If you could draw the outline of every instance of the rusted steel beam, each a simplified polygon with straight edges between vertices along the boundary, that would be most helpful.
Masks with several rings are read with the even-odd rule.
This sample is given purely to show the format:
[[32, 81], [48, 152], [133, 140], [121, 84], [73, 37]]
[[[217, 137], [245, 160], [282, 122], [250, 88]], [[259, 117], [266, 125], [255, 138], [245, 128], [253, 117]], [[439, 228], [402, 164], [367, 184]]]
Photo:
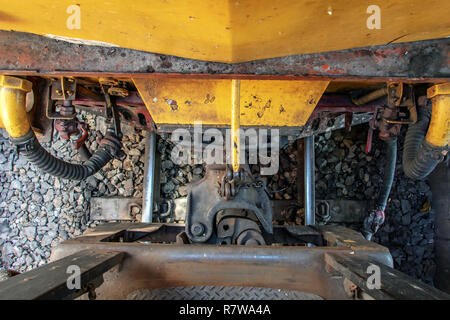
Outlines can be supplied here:
[[[335, 253], [325, 253], [325, 262], [338, 273], [348, 279], [368, 295], [375, 299], [389, 300], [393, 299], [398, 300], [416, 299], [421, 300], [450, 300], [450, 295], [443, 292], [422, 282], [385, 265], [375, 262], [370, 259], [362, 259], [358, 257], [352, 257], [346, 254], [334, 252]], [[374, 270], [378, 270], [379, 282], [379, 288], [374, 288], [373, 278], [371, 275], [378, 276]]]
[[384, 100], [379, 100], [375, 101], [359, 106], [355, 105], [351, 100], [349, 96], [345, 95], [332, 94], [328, 95], [323, 95], [320, 100], [316, 107], [311, 114], [308, 120], [310, 122], [318, 118], [323, 119], [325, 114], [331, 114], [344, 113], [345, 117], [345, 128], [352, 126], [353, 122], [353, 115], [350, 119], [348, 115], [354, 113], [375, 113], [377, 109], [383, 106]]
[[[131, 123], [138, 128], [148, 131], [155, 131], [155, 125], [149, 112], [141, 98], [139, 97], [137, 92], [130, 92], [129, 96], [125, 97], [120, 97], [116, 99], [116, 103], [119, 114], [121, 114], [124, 121]], [[79, 97], [75, 100], [73, 100], [73, 105], [78, 109], [87, 111], [101, 116], [105, 116], [105, 101], [96, 101], [92, 99], [83, 97]]]
[[[125, 254], [121, 252], [85, 250], [63, 258], [25, 273], [14, 276], [0, 283], [0, 300], [34, 300], [73, 299], [89, 291], [94, 289], [102, 283], [102, 275], [113, 267], [121, 262]], [[75, 274], [73, 270], [78, 270], [80, 288], [69, 288], [67, 284], [69, 275]]]
[[[116, 103], [119, 113], [122, 114], [124, 121], [133, 123], [137, 127], [149, 131], [155, 131], [155, 125], [151, 116], [142, 100], [138, 95], [137, 92], [130, 92], [130, 96], [123, 98], [117, 98]], [[381, 104], [375, 101], [361, 106], [355, 106], [347, 95], [333, 94], [327, 95], [322, 96], [316, 107], [311, 115], [309, 119], [310, 121], [320, 117], [324, 112], [333, 113], [358, 112], [369, 112], [373, 113]], [[96, 101], [92, 99], [84, 97], [79, 97], [71, 103], [78, 109], [88, 111], [104, 117], [105, 107], [105, 101]]]
[[0, 72], [21, 75], [94, 75], [129, 77], [177, 77], [255, 79], [306, 79], [315, 80], [334, 79], [350, 81], [354, 80], [389, 81], [396, 80], [416, 82], [440, 82], [450, 78], [449, 54], [450, 38], [378, 46], [331, 52], [299, 55], [232, 64], [218, 63], [187, 59], [178, 57], [137, 51], [123, 48], [91, 46], [69, 43], [31, 34], [9, 31], [0, 31]]
[[343, 253], [363, 258], [368, 256], [382, 264], [392, 266], [392, 259], [387, 248], [366, 240], [356, 231], [334, 226], [329, 227], [325, 226], [317, 227], [317, 231], [321, 233], [328, 246], [314, 247], [310, 248], [298, 246], [237, 246], [189, 245], [150, 243], [145, 240], [141, 243], [132, 241], [136, 238], [130, 235], [134, 232], [141, 234], [155, 232], [164, 226], [160, 224], [123, 224], [108, 224], [97, 227], [97, 230], [78, 238], [67, 240], [53, 250], [51, 260], [57, 260], [85, 249], [126, 252], [126, 256], [120, 269], [115, 268], [104, 274], [104, 284], [96, 290], [98, 299], [122, 299], [132, 292], [139, 289], [197, 285], [234, 286], [249, 286], [296, 290], [313, 293], [328, 299], [343, 299], [347, 298], [342, 285], [343, 277], [334, 277], [324, 265], [324, 253]]

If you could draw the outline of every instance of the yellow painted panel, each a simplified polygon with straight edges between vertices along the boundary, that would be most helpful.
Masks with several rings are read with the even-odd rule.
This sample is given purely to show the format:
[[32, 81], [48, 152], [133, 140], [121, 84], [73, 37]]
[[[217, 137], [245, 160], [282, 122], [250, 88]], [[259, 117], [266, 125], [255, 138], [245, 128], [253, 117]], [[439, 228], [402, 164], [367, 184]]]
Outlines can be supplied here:
[[[133, 80], [151, 115], [157, 124], [166, 124], [179, 125], [192, 124], [196, 121], [200, 121], [204, 124], [217, 125], [230, 125], [231, 121], [232, 100], [231, 87], [232, 80], [175, 79], [171, 78], [161, 79], [137, 79]], [[261, 80], [260, 80], [241, 80], [240, 89], [240, 126], [301, 126], [305, 124], [320, 98], [328, 85], [328, 81]]]
[[443, 147], [448, 145], [450, 141], [450, 83], [445, 83], [441, 84], [435, 85], [427, 90], [427, 96], [432, 99], [432, 112], [429, 127], [426, 136], [426, 141], [436, 147]]
[[[115, 0], [59, 0], [22, 0], [18, 1], [0, 0], [0, 29], [18, 31], [103, 42], [122, 47], [203, 60], [226, 62], [239, 62], [288, 55], [337, 50], [365, 46], [445, 37], [450, 35], [450, 1], [434, 0], [379, 0], [375, 3], [371, 0], [350, 1], [346, 0], [276, 0], [135, 0], [131, 1]], [[369, 5], [379, 5], [381, 16], [381, 29], [367, 29], [367, 19], [371, 16], [366, 12]], [[75, 5], [80, 13], [79, 25], [73, 18], [77, 11], [66, 11]]]
[[[115, 0], [104, 1], [100, 0], [63, 0], [59, 1], [49, 0], [22, 0], [18, 1], [0, 0], [0, 29], [22, 31], [45, 35], [53, 35], [71, 38], [102, 42], [122, 47], [166, 54], [172, 54], [185, 57], [193, 57], [206, 60], [212, 56], [225, 57], [231, 57], [231, 37], [224, 35], [228, 32], [225, 28], [229, 22], [228, 2], [224, 1], [206, 0], [135, 0], [131, 1]], [[68, 20], [75, 12], [67, 13], [68, 8], [73, 5], [78, 5], [80, 12], [80, 29], [69, 29], [67, 25]], [[69, 26], [76, 25], [76, 21], [69, 20]]]
[[[231, 10], [231, 25], [240, 32], [233, 33], [233, 61], [239, 61], [246, 60], [250, 57], [262, 58], [308, 53], [321, 52], [392, 43], [445, 37], [450, 35], [450, 20], [447, 16], [450, 12], [450, 1], [427, 1], [415, 0], [377, 1], [367, 0], [351, 1], [347, 0], [321, 1], [302, 0], [304, 1], [278, 0], [276, 1], [241, 1], [233, 2], [236, 10]], [[372, 15], [367, 13], [367, 8], [371, 5], [378, 5], [380, 12], [381, 29], [368, 29], [367, 20]]]

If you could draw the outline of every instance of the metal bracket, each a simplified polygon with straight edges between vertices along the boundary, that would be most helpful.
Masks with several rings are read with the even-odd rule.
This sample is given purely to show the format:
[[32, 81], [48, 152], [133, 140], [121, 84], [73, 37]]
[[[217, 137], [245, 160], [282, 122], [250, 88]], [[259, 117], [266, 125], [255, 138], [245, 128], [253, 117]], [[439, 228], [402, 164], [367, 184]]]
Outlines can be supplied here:
[[[58, 80], [54, 80], [49, 84], [50, 88], [49, 92], [49, 96], [46, 103], [46, 114], [47, 118], [52, 119], [59, 119], [68, 120], [73, 119], [76, 115], [73, 107], [73, 112], [66, 113], [61, 111], [57, 111], [57, 107], [64, 108], [65, 106], [61, 104], [61, 102], [65, 103], [76, 99], [76, 90], [77, 86], [76, 79], [68, 77], [62, 77]], [[62, 101], [57, 103], [53, 101]], [[70, 102], [70, 106], [72, 106]]]
[[54, 81], [52, 84], [51, 95], [51, 99], [54, 100], [74, 100], [76, 96], [76, 90], [77, 86], [76, 79], [71, 77], [61, 77], [58, 81]]
[[258, 225], [256, 222], [246, 218], [234, 217], [227, 217], [220, 221], [217, 227], [217, 244], [232, 244], [234, 243], [240, 245], [265, 245], [265, 242]]
[[104, 95], [106, 103], [106, 114], [108, 119], [112, 117], [112, 127], [113, 125], [115, 135], [120, 139], [122, 136], [121, 128], [120, 123], [120, 118], [115, 101], [115, 97], [111, 96], [109, 93], [109, 89], [112, 89], [106, 85], [102, 83], [101, 84], [101, 88], [102, 92]]
[[138, 207], [141, 211], [141, 198], [109, 197], [91, 197], [91, 206], [90, 221], [101, 220], [101, 221], [108, 220], [140, 220], [132, 211], [133, 207]]
[[187, 198], [186, 223], [186, 232], [191, 241], [196, 242], [206, 242], [211, 238], [214, 228], [216, 214], [220, 211], [230, 209], [238, 209], [253, 212], [261, 223], [264, 229], [269, 233], [273, 233], [272, 216], [272, 210], [269, 198], [265, 191], [265, 185], [259, 188], [249, 185], [240, 187], [233, 199], [225, 200], [221, 195], [219, 182], [226, 171], [226, 165], [212, 165], [207, 167], [206, 174], [204, 178], [192, 185]]
[[412, 124], [417, 122], [417, 115], [416, 104], [413, 85], [409, 84], [404, 84], [399, 82], [397, 83], [388, 83], [388, 102], [389, 106], [393, 106], [399, 108], [398, 116], [399, 120], [397, 119], [386, 119], [386, 122], [392, 124]]

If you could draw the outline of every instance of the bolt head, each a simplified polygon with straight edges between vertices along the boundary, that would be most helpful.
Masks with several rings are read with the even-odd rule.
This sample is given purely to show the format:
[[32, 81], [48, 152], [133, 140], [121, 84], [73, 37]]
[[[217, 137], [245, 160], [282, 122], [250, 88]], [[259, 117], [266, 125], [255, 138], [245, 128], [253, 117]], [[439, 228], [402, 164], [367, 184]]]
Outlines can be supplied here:
[[29, 81], [21, 78], [11, 76], [1, 75], [0, 78], [0, 87], [3, 87], [11, 89], [15, 89], [27, 92], [30, 92], [32, 89], [32, 82]]
[[191, 227], [191, 233], [195, 236], [200, 236], [204, 233], [205, 229], [204, 225], [200, 223], [194, 223]]

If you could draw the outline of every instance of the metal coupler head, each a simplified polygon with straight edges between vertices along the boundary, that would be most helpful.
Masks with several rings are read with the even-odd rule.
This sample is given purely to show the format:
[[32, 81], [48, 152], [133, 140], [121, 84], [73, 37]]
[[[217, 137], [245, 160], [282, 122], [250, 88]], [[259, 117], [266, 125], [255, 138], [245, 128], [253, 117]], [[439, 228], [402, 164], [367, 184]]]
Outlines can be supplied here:
[[114, 128], [108, 128], [106, 134], [102, 140], [100, 142], [100, 146], [106, 148], [109, 153], [115, 158], [120, 160], [124, 159], [126, 155], [125, 154], [122, 149], [122, 146], [121, 137], [116, 136]]
[[369, 214], [364, 220], [362, 233], [365, 238], [370, 241], [375, 233], [376, 233], [384, 222], [385, 220], [385, 215], [384, 211], [376, 209], [373, 209]]

